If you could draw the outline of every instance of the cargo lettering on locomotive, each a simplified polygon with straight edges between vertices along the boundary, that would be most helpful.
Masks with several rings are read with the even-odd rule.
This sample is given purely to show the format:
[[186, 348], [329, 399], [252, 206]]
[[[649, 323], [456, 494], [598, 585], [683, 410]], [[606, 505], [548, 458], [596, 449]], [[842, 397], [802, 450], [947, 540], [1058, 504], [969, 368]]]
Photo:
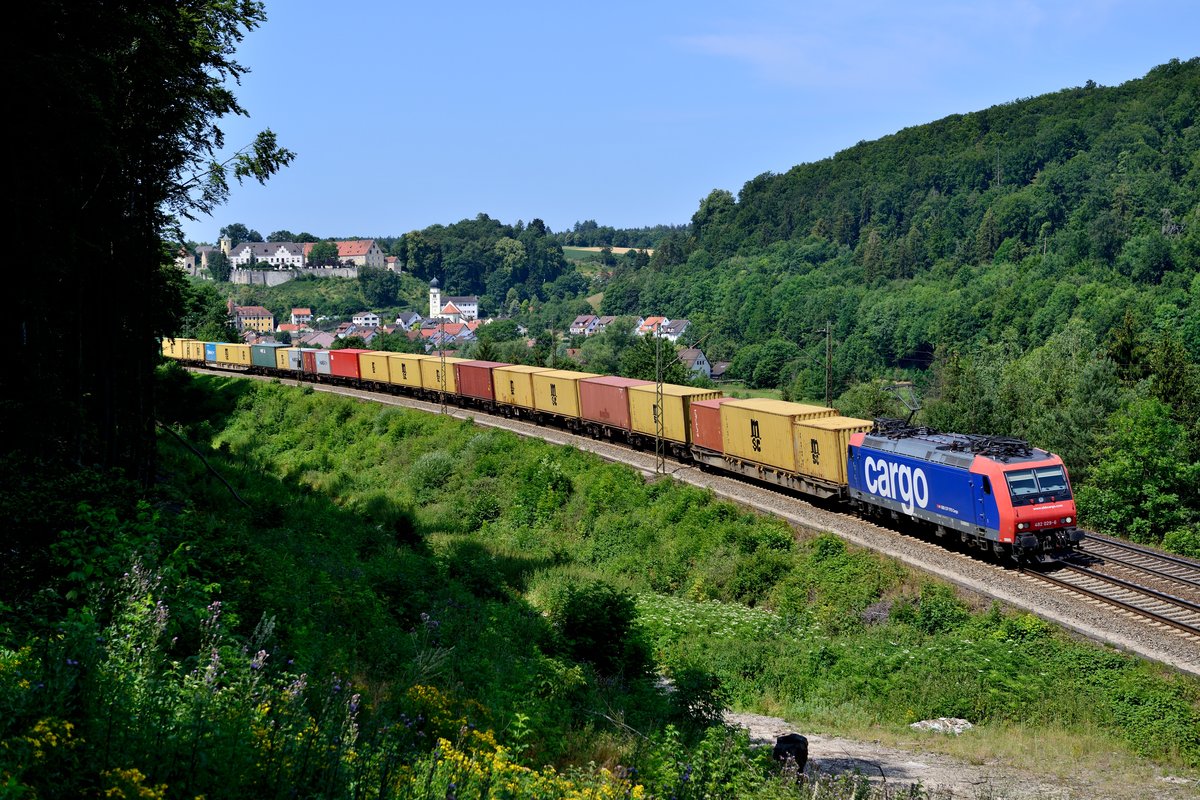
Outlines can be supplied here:
[[901, 502], [904, 512], [911, 515], [916, 507], [926, 508], [929, 500], [929, 489], [927, 477], [921, 468], [914, 469], [907, 465], [894, 463], [881, 458], [866, 457], [864, 468], [865, 485], [868, 491], [879, 496]]

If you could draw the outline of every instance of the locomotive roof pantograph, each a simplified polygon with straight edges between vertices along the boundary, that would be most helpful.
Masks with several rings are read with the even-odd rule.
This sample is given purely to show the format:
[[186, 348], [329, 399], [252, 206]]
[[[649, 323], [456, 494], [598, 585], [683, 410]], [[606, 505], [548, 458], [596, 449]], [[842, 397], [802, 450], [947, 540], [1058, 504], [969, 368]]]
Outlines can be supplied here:
[[974, 462], [976, 456], [983, 456], [1005, 464], [1027, 461], [1041, 461], [1051, 457], [1048, 452], [1033, 447], [1026, 441], [1009, 437], [946, 433], [924, 426], [911, 426], [903, 420], [889, 418], [876, 418], [874, 431], [865, 437], [863, 444], [877, 450], [896, 453], [936, 463], [968, 469]]

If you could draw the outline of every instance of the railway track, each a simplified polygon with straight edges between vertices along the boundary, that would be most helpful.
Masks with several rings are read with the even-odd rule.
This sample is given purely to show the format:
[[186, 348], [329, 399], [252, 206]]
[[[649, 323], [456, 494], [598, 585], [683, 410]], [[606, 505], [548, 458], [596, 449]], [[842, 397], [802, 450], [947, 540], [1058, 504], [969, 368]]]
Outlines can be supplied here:
[[[1166, 600], [1134, 598], [1087, 585], [1081, 577], [1072, 580], [1065, 575], [1016, 570], [932, 542], [899, 533], [845, 512], [816, 506], [797, 497], [742, 480], [705, 472], [691, 465], [668, 461], [668, 474], [678, 480], [712, 490], [714, 494], [760, 512], [777, 516], [805, 529], [831, 532], [857, 545], [872, 549], [975, 593], [1036, 614], [1083, 635], [1200, 676], [1200, 603], [1171, 611]], [[452, 406], [348, 387], [249, 374], [242, 371], [189, 367], [194, 372], [281, 382], [357, 399], [473, 419], [477, 424], [509, 430], [519, 435], [571, 446], [629, 466], [651, 477], [655, 472], [655, 455], [564, 431]], [[1102, 537], [1089, 536], [1088, 559], [1103, 560], [1098, 548], [1112, 545]], [[1066, 565], [1059, 571], [1094, 572], [1090, 567]], [[1200, 566], [1181, 558], [1181, 578], [1191, 580], [1183, 569]], [[1109, 551], [1107, 564], [1115, 566], [1118, 556], [1115, 548]], [[1139, 554], [1140, 569], [1149, 568], [1148, 554]]]
[[1024, 574], [1034, 579], [1087, 597], [1099, 602], [1148, 619], [1154, 624], [1176, 629], [1200, 644], [1200, 604], [1159, 590], [1073, 563], [1064, 563], [1052, 571], [1025, 571]]
[[1089, 532], [1080, 546], [1080, 556], [1087, 561], [1151, 576], [1156, 580], [1178, 587], [1186, 598], [1200, 600], [1200, 562], [1160, 551], [1133, 543]]

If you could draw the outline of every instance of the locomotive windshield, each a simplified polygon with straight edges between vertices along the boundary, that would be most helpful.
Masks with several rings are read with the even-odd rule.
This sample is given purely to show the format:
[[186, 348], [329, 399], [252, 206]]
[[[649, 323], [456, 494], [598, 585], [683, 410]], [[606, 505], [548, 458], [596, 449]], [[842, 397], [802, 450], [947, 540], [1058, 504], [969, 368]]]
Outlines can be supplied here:
[[1014, 505], [1026, 505], [1071, 499], [1071, 491], [1065, 474], [1061, 466], [1049, 466], [1022, 470], [1009, 471], [1005, 474]]

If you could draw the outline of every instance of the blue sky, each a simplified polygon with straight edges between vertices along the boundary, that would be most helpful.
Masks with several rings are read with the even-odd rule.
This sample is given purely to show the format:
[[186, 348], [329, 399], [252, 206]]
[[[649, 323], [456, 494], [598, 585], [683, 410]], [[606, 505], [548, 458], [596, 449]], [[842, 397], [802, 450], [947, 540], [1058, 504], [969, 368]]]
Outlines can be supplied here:
[[250, 142], [257, 131], [269, 127], [298, 158], [265, 185], [235, 185], [231, 200], [211, 217], [184, 224], [187, 237], [212, 242], [223, 225], [239, 221], [265, 235], [283, 229], [322, 236], [386, 236], [486, 213], [507, 223], [539, 217], [557, 232], [587, 218], [620, 228], [687, 221], [712, 188], [737, 190], [754, 176], [825, 158], [848, 146], [937, 119], [1093, 81], [1112, 86], [1141, 76], [1158, 63], [1200, 55], [1200, 3], [1193, 0], [969, 2], [687, 2], [519, 3], [267, 0], [268, 22], [245, 37], [237, 59], [251, 70], [236, 93], [251, 117], [221, 121], [232, 149]]

